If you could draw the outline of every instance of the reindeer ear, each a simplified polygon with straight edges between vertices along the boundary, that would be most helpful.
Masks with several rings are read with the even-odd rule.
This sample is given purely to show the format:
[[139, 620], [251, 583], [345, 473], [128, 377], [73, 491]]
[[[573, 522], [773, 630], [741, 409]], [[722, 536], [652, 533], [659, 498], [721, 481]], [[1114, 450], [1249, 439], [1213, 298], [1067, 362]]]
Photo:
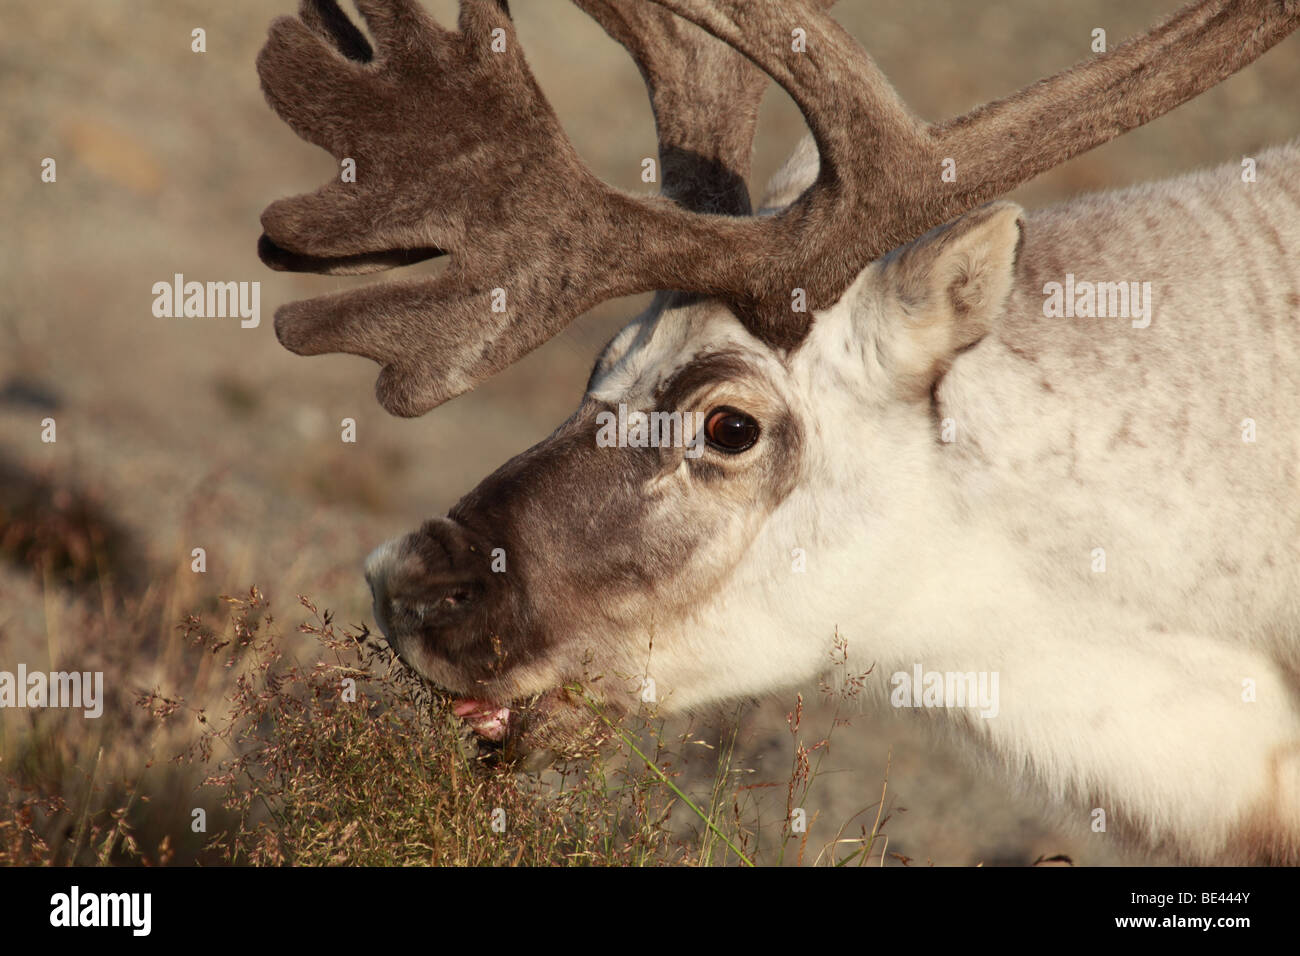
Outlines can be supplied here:
[[1014, 268], [1022, 238], [1022, 207], [1010, 202], [993, 202], [928, 233], [889, 255], [881, 263], [886, 309], [881, 342], [900, 392], [908, 396], [927, 394], [959, 352], [975, 344], [988, 333], [1003, 310], [1013, 282]]

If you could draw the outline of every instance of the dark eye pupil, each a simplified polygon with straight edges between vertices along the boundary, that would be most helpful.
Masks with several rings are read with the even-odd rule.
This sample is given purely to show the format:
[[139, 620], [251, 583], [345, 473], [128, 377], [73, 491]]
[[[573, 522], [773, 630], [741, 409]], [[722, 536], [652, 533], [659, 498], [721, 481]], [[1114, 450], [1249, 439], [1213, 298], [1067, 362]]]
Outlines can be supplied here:
[[728, 416], [721, 421], [718, 427], [718, 437], [720, 441], [729, 444], [739, 444], [746, 440], [748, 432], [748, 423], [737, 416]]
[[719, 408], [709, 414], [706, 424], [706, 436], [709, 442], [716, 447], [729, 451], [739, 451], [747, 449], [756, 442], [759, 432], [759, 425], [752, 417], [733, 409]]

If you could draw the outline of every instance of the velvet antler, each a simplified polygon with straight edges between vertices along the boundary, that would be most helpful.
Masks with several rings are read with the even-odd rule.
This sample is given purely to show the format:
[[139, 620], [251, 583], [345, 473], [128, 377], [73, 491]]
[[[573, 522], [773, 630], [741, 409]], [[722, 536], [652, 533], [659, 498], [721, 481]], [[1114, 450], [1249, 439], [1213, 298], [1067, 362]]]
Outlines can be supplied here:
[[[257, 64], [269, 103], [301, 136], [356, 165], [356, 180], [272, 204], [264, 214], [260, 254], [274, 268], [328, 272], [370, 271], [450, 252], [450, 267], [440, 276], [387, 283], [284, 306], [275, 317], [281, 342], [301, 354], [344, 352], [367, 356], [383, 366], [376, 389], [382, 405], [398, 415], [419, 415], [512, 363], [602, 300], [641, 291], [672, 289], [723, 297], [755, 333], [777, 347], [794, 347], [806, 333], [810, 315], [789, 311], [791, 289], [803, 288], [813, 310], [831, 305], [873, 258], [1068, 159], [1164, 113], [1250, 62], [1300, 25], [1300, 0], [1199, 0], [1148, 33], [1063, 73], [945, 124], [929, 125], [910, 113], [868, 55], [824, 12], [825, 0], [577, 0], [634, 54], [648, 84], [660, 134], [665, 198], [632, 197], [600, 182], [577, 156], [527, 67], [504, 1], [462, 0], [458, 32], [439, 27], [414, 0], [355, 0], [375, 41], [374, 49], [331, 0], [304, 0], [298, 18], [277, 18]], [[787, 89], [805, 115], [821, 154], [820, 176], [808, 191], [778, 216], [749, 218], [744, 179], [762, 79], [726, 47], [742, 54]], [[708, 43], [666, 15], [673, 13], [727, 44]], [[956, 161], [955, 183], [939, 176], [947, 157]], [[804, 30], [802, 50], [790, 42], [795, 27]], [[691, 69], [710, 79], [690, 81]]]

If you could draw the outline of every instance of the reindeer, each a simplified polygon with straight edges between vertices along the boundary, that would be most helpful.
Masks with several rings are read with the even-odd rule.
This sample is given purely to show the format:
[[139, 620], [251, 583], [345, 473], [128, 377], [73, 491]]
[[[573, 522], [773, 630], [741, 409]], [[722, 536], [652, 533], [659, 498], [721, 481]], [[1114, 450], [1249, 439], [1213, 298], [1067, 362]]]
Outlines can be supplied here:
[[[1029, 212], [998, 198], [1017, 185], [1184, 102], [1256, 58], [1300, 24], [1297, 0], [1201, 0], [1112, 51], [941, 125], [919, 121], [820, 0], [574, 0], [632, 53], [646, 81], [658, 130], [663, 196], [636, 198], [601, 183], [580, 160], [526, 66], [504, 0], [462, 0], [458, 31], [440, 27], [412, 0], [355, 0], [374, 44], [329, 0], [306, 0], [297, 18], [277, 18], [257, 64], [269, 103], [302, 137], [357, 165], [357, 178], [268, 206], [258, 252], [271, 268], [339, 274], [380, 270], [449, 253], [446, 271], [284, 305], [275, 316], [278, 339], [297, 354], [354, 353], [380, 363], [377, 399], [392, 414], [416, 417], [509, 365], [603, 299], [650, 290], [656, 297], [599, 355], [579, 409], [547, 439], [509, 461], [440, 517], [377, 549], [365, 565], [378, 623], [404, 661], [459, 700], [456, 709], [484, 738], [553, 749], [585, 727], [583, 699], [626, 707], [620, 676], [652, 674], [665, 713], [807, 683], [824, 669], [837, 628], [881, 704], [949, 704], [932, 712], [969, 745], [1085, 820], [1098, 807], [1129, 844], [1185, 862], [1300, 863], [1300, 143], [1261, 153], [1252, 178], [1236, 165]], [[800, 106], [810, 129], [754, 216], [746, 186], [758, 102], [771, 76]], [[598, 442], [615, 412], [639, 423], [652, 413], [684, 413], [694, 443]], [[980, 711], [935, 693], [922, 673], [997, 676], [998, 706]]]

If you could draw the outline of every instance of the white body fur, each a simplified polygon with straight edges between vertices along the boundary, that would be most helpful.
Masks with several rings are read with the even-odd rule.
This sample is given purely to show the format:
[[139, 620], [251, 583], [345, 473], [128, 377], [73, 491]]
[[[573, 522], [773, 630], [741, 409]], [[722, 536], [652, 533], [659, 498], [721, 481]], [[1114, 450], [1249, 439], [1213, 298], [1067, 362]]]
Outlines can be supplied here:
[[[613, 402], [645, 397], [686, 357], [719, 346], [740, 349], [804, 424], [804, 474], [796, 488], [756, 530], [717, 596], [681, 621], [656, 623], [654, 671], [678, 708], [808, 681], [824, 668], [834, 630], [848, 637], [851, 671], [876, 666], [868, 685], [884, 701], [895, 671], [998, 672], [1001, 712], [989, 720], [967, 710], [934, 711], [981, 753], [1053, 797], [1084, 828], [1104, 809], [1109, 833], [1192, 862], [1290, 861], [1300, 855], [1300, 144], [1260, 156], [1258, 183], [1243, 183], [1238, 165], [1064, 204], [1028, 216], [1012, 289], [989, 335], [957, 356], [926, 411], [890, 399], [890, 374], [878, 359], [897, 346], [896, 314], [883, 263], [872, 264], [836, 306], [817, 316], [810, 338], [783, 364], [721, 309], [686, 308], [643, 317], [615, 340], [593, 381], [592, 396]], [[1151, 281], [1155, 316], [1144, 330], [1121, 318], [1044, 318], [1044, 284], [1069, 272], [1082, 279]], [[775, 181], [770, 206], [790, 201], [816, 176], [816, 154], [804, 144]], [[805, 550], [807, 573], [791, 573], [791, 553]], [[943, 419], [956, 431], [952, 443], [936, 440]], [[1244, 419], [1255, 421], [1256, 441], [1243, 442]], [[1096, 548], [1105, 549], [1105, 572], [1093, 571]]]

